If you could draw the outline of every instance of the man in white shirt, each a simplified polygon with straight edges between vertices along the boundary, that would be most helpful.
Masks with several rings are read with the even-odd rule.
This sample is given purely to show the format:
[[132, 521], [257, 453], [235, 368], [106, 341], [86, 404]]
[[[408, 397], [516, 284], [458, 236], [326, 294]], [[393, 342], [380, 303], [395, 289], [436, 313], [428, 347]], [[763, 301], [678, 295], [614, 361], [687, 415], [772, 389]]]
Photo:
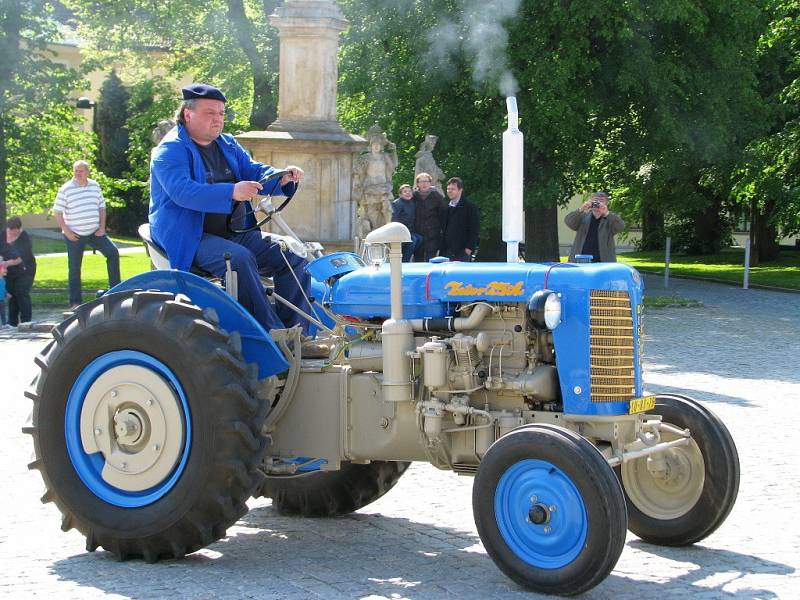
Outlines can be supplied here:
[[70, 309], [82, 303], [81, 288], [81, 270], [83, 254], [87, 244], [102, 253], [106, 257], [109, 285], [109, 289], [120, 282], [119, 254], [115, 244], [106, 236], [106, 214], [105, 201], [98, 183], [89, 178], [89, 166], [87, 162], [80, 160], [73, 164], [73, 178], [64, 184], [58, 191], [53, 209], [55, 217], [61, 229], [67, 246], [69, 270], [69, 297]]

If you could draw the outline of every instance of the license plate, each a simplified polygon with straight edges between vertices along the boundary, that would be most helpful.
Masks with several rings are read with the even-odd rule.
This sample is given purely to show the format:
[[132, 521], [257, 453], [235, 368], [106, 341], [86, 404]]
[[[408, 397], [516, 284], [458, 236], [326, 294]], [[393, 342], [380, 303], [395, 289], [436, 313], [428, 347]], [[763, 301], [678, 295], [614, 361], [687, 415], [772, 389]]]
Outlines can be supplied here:
[[656, 403], [656, 395], [651, 395], [649, 396], [640, 397], [630, 400], [629, 409], [629, 414], [634, 414], [648, 411], [654, 408]]

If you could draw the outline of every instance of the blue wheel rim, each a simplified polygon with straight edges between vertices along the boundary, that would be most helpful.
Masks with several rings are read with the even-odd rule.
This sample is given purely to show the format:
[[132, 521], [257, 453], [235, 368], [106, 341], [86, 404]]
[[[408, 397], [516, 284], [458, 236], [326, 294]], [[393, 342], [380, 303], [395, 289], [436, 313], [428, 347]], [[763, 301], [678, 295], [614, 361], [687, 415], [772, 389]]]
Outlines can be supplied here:
[[[502, 538], [515, 555], [528, 564], [541, 569], [556, 569], [564, 567], [577, 558], [583, 549], [588, 531], [588, 521], [586, 509], [582, 496], [570, 477], [550, 462], [537, 459], [525, 459], [514, 464], [503, 473], [496, 487], [494, 499], [495, 518]], [[548, 507], [549, 519], [548, 523], [536, 524], [529, 521], [529, 512], [536, 503]]]
[[[73, 385], [67, 399], [65, 415], [65, 439], [69, 457], [79, 477], [86, 487], [96, 496], [107, 503], [124, 508], [138, 508], [154, 503], [170, 491], [181, 477], [187, 463], [191, 445], [191, 417], [188, 402], [184, 391], [177, 378], [165, 364], [149, 355], [136, 351], [122, 350], [105, 354], [95, 359], [84, 368]], [[180, 400], [184, 431], [183, 449], [178, 463], [169, 475], [156, 485], [146, 490], [135, 492], [122, 490], [106, 482], [101, 475], [105, 462], [103, 455], [99, 452], [88, 454], [83, 449], [80, 424], [83, 403], [88, 391], [97, 378], [110, 369], [125, 365], [135, 365], [149, 369], [166, 380], [177, 394]]]

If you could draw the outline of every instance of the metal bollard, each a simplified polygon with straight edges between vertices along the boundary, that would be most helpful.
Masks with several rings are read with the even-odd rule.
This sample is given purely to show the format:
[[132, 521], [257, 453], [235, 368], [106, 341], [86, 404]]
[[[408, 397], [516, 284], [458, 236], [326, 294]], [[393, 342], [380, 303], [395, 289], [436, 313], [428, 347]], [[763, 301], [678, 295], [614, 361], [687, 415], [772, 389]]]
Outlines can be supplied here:
[[751, 241], [748, 236], [745, 243], [745, 257], [744, 270], [743, 289], [748, 290], [749, 288], [749, 273], [750, 265], [751, 245]]

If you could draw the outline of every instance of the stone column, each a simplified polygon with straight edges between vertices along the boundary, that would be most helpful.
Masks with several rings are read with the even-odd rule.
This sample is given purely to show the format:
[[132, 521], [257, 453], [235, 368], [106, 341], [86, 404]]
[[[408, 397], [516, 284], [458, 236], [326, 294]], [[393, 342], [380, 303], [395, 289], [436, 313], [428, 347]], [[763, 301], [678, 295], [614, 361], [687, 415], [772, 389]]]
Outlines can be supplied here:
[[280, 73], [278, 119], [265, 130], [239, 134], [237, 138], [256, 160], [280, 168], [294, 163], [304, 169], [306, 175], [294, 201], [282, 214], [296, 232], [307, 241], [322, 241], [329, 250], [351, 248], [355, 227], [356, 208], [352, 196], [352, 179], [353, 161], [367, 146], [365, 138], [345, 132], [336, 117], [338, 35], [348, 24], [335, 2], [319, 0], [287, 0], [270, 18], [280, 35]]
[[269, 20], [279, 31], [280, 41], [280, 68], [278, 118], [268, 129], [276, 131], [344, 132], [336, 117], [336, 106], [338, 71], [337, 59], [339, 34], [346, 28], [347, 22], [335, 2], [319, 0], [287, 0], [283, 6], [278, 7]]

